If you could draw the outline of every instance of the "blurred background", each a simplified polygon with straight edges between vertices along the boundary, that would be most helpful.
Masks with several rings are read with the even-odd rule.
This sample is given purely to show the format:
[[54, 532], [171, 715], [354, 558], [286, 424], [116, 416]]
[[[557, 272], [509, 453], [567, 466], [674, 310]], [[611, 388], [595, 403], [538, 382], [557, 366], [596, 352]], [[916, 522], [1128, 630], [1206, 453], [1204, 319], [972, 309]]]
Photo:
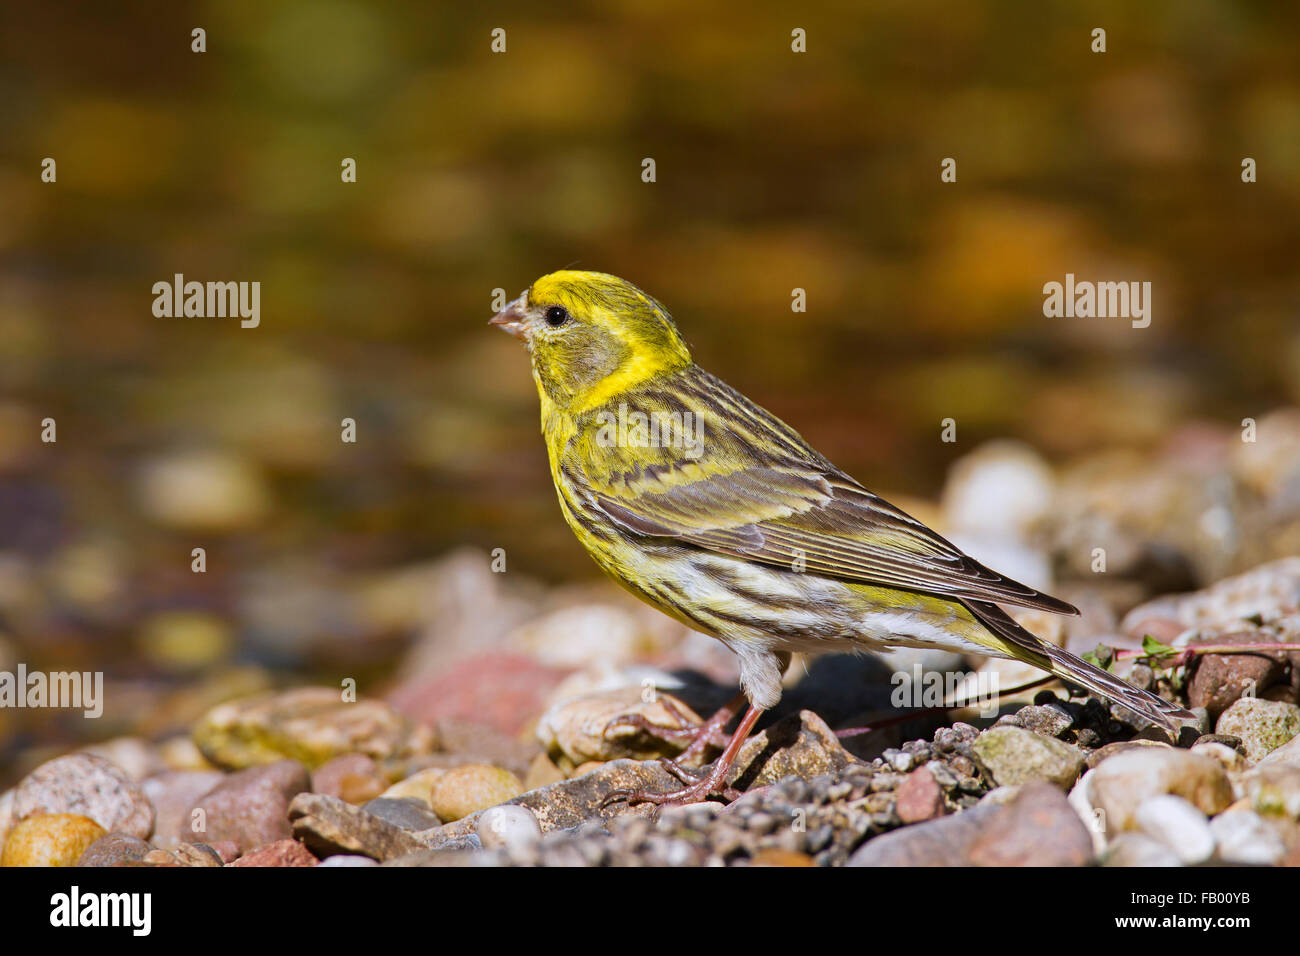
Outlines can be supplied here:
[[[702, 364], [800, 429], [810, 442], [867, 485], [957, 533], [961, 522], [937, 506], [953, 463], [990, 438], [1020, 439], [1007, 460], [1051, 488], [1043, 512], [1109, 513], [1111, 531], [1160, 519], [1171, 532], [1117, 571], [1153, 590], [1193, 586], [1295, 547], [1300, 426], [1286, 407], [1300, 403], [1300, 57], [1300, 7], [1258, 2], [829, 2], [808, 13], [773, 3], [711, 7], [675, 2], [429, 4], [228, 1], [6, 4], [0, 30], [0, 666], [106, 669], [118, 704], [99, 722], [0, 713], [0, 760], [46, 738], [166, 731], [221, 697], [301, 676], [390, 679], [418, 648], [475, 642], [474, 621], [447, 638], [449, 608], [506, 606], [494, 583], [446, 584], [502, 547], [512, 576], [580, 588], [597, 573], [560, 519], [545, 462], [533, 385], [519, 343], [487, 327], [494, 288], [514, 296], [540, 274], [568, 266], [619, 273], [667, 304]], [[1044, 318], [1042, 286], [1070, 272], [1081, 278], [1153, 282], [1153, 322]], [[188, 279], [261, 282], [261, 327], [243, 330], [236, 319], [154, 317], [152, 285], [178, 272]], [[1088, 568], [1058, 528], [1044, 553], [1061, 578]], [[1266, 450], [1239, 450], [1242, 418], [1272, 423]], [[940, 182], [942, 158], [957, 159], [957, 183]], [[339, 441], [342, 418], [357, 420], [356, 444]], [[57, 160], [57, 184], [40, 181], [42, 158]], [[1240, 181], [1245, 156], [1258, 161], [1258, 183]], [[206, 29], [207, 53], [190, 52], [192, 28]], [[42, 419], [57, 420], [57, 444], [41, 443]], [[940, 442], [941, 419], [957, 421], [957, 443]], [[807, 54], [791, 53], [793, 28], [807, 30]], [[1107, 53], [1090, 52], [1095, 26], [1107, 29]], [[790, 311], [793, 288], [807, 290], [807, 313]], [[507, 53], [490, 52], [494, 27], [506, 29]], [[343, 158], [356, 159], [357, 182], [340, 182]], [[206, 548], [207, 572], [191, 572], [194, 547]], [[643, 158], [657, 161], [657, 182], [641, 181]]]

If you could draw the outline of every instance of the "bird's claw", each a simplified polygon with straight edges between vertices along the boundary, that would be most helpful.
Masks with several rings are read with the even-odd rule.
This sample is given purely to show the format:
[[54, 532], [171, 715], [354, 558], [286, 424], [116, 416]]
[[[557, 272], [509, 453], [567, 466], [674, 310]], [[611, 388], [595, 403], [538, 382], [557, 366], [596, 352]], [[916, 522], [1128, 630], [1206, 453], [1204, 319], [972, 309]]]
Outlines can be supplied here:
[[695, 738], [702, 725], [685, 725], [677, 728], [654, 723], [642, 715], [629, 713], [618, 716], [609, 721], [602, 730], [602, 737], [608, 738], [612, 730], [619, 728], [633, 728], [644, 732], [657, 739], [672, 743], [689, 742]]
[[716, 772], [700, 775], [694, 774], [691, 770], [665, 758], [658, 761], [663, 768], [687, 786], [675, 791], [656, 793], [640, 789], [621, 788], [612, 791], [603, 798], [598, 808], [603, 810], [615, 803], [624, 802], [631, 806], [640, 803], [652, 803], [658, 807], [689, 804], [704, 801], [715, 796], [721, 797], [729, 803], [741, 797], [740, 792], [716, 777]]

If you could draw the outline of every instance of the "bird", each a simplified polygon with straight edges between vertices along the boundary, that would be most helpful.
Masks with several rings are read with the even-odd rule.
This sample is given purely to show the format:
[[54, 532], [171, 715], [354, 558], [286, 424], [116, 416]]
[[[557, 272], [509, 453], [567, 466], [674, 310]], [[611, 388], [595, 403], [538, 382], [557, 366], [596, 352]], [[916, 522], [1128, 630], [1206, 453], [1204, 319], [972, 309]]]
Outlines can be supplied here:
[[540, 401], [542, 430], [561, 513], [582, 546], [608, 576], [635, 595], [696, 631], [717, 638], [738, 657], [741, 695], [700, 726], [686, 752], [699, 755], [746, 703], [745, 713], [711, 768], [697, 777], [674, 760], [666, 763], [684, 786], [668, 792], [618, 791], [611, 797], [633, 803], [682, 804], [735, 793], [726, 784], [729, 768], [760, 715], [779, 703], [784, 672], [794, 653], [873, 652], [904, 645], [1021, 660], [1113, 701], [1167, 731], [1175, 740], [1196, 715], [1034, 636], [1015, 621], [1002, 605], [1078, 615], [1074, 606], [987, 568], [915, 518], [873, 493], [813, 449], [793, 428], [696, 364], [666, 307], [634, 285], [612, 274], [564, 269], [541, 277], [489, 321], [525, 343]]

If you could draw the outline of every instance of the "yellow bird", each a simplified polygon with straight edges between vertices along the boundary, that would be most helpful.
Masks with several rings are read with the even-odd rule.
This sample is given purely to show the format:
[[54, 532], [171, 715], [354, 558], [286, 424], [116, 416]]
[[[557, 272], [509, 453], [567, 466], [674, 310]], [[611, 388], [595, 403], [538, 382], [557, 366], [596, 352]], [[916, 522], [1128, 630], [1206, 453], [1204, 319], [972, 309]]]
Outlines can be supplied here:
[[[562, 270], [542, 277], [490, 321], [526, 343], [540, 399], [542, 429], [562, 514], [585, 549], [611, 578], [672, 617], [723, 642], [739, 657], [741, 687], [750, 705], [720, 757], [701, 780], [672, 765], [686, 786], [672, 793], [620, 792], [622, 800], [685, 803], [726, 792], [727, 771], [759, 715], [777, 703], [791, 652], [878, 651], [894, 646], [934, 648], [1022, 660], [1110, 699], [1178, 736], [1179, 724], [1196, 716], [1033, 636], [998, 606], [1003, 604], [1077, 615], [1077, 608], [986, 568], [917, 520], [872, 493], [811, 448], [792, 428], [695, 364], [665, 307], [636, 287], [612, 274]], [[688, 753], [701, 752], [744, 701], [741, 697], [703, 724]]]

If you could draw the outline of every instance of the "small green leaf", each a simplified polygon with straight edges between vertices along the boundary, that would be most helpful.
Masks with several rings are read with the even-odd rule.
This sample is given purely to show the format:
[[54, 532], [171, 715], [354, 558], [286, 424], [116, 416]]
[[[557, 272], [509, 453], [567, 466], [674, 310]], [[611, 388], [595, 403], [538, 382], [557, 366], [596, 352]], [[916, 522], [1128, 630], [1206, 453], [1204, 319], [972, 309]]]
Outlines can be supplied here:
[[1173, 647], [1164, 644], [1154, 639], [1149, 634], [1144, 636], [1142, 644], [1143, 650], [1146, 655], [1150, 657], [1162, 657], [1174, 655], [1178, 652]]

